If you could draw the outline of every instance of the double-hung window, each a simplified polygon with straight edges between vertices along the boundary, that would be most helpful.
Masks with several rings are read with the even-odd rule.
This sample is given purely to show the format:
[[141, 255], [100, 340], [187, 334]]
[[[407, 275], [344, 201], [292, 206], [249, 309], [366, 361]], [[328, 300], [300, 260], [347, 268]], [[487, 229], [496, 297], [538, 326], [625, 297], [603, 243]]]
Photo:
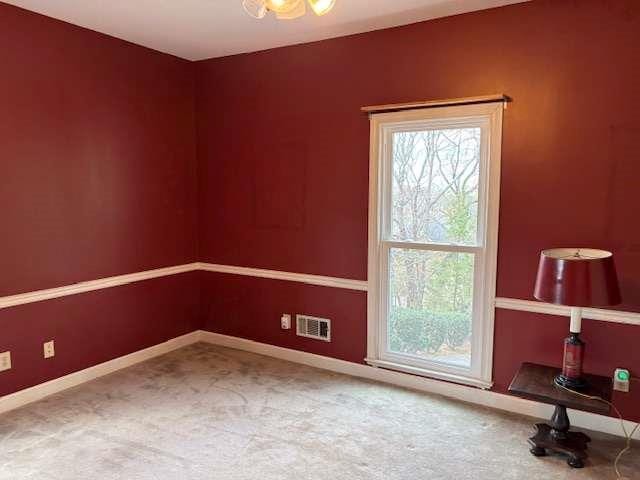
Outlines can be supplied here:
[[494, 311], [502, 117], [503, 103], [478, 104], [420, 109], [371, 115], [371, 139], [369, 245], [368, 363], [376, 366], [488, 388], [492, 380], [493, 319]]

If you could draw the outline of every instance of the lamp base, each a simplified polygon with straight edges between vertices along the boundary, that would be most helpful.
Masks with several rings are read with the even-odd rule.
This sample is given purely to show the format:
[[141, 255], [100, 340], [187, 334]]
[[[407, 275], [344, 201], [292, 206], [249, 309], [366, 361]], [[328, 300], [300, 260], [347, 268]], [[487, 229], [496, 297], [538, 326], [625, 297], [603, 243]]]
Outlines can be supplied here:
[[588, 385], [587, 381], [583, 377], [575, 378], [571, 378], [566, 376], [562, 374], [558, 374], [554, 379], [554, 383], [557, 385], [571, 390], [578, 391], [586, 389]]

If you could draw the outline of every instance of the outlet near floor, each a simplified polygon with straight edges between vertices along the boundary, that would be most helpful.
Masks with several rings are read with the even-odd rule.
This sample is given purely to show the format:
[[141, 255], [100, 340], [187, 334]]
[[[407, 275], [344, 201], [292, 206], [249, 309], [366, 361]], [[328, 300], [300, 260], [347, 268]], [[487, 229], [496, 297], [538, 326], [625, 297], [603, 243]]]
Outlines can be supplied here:
[[629, 386], [631, 378], [629, 370], [619, 368], [615, 370], [613, 388], [615, 391], [619, 391], [629, 393]]
[[54, 357], [55, 356], [55, 352], [54, 341], [52, 340], [45, 343], [44, 344], [43, 348], [44, 352], [44, 357], [45, 359]]
[[7, 351], [7, 352], [0, 353], [0, 372], [3, 371], [11, 369], [11, 352]]

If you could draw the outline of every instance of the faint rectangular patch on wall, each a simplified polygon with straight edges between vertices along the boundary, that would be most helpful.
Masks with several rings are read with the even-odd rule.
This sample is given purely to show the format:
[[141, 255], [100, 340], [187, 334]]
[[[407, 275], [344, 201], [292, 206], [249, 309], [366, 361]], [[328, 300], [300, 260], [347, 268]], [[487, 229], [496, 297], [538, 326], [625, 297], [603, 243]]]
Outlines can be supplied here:
[[262, 145], [255, 153], [254, 188], [254, 210], [255, 225], [260, 228], [293, 229], [301, 229], [305, 223], [305, 213], [307, 177], [307, 145], [300, 141], [285, 141]]
[[[640, 173], [640, 128], [627, 128], [620, 126], [612, 126], [611, 131], [609, 157], [601, 160], [605, 162], [611, 162], [611, 174], [608, 191], [609, 203], [608, 207], [609, 217], [608, 234], [616, 240], [625, 239], [624, 243], [633, 242], [634, 238], [629, 238], [629, 229], [637, 224], [639, 204], [637, 191]], [[640, 243], [636, 246], [640, 249]]]
[[620, 126], [612, 126], [611, 131], [609, 156], [601, 161], [611, 163], [611, 174], [608, 184], [607, 227], [606, 236], [616, 258], [616, 264], [621, 285], [624, 304], [636, 304], [640, 299], [640, 280], [636, 275], [640, 268], [640, 223], [638, 223], [638, 213], [640, 209], [640, 203], [638, 189], [640, 174], [640, 128]]

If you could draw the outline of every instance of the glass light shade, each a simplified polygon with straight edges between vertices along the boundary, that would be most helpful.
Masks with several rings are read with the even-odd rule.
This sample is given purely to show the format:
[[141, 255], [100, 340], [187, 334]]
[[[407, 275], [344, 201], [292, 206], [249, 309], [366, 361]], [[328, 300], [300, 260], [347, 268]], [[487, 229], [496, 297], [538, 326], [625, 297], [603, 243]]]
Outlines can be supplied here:
[[315, 14], [320, 16], [325, 14], [329, 12], [334, 6], [337, 0], [309, 0], [310, 5], [313, 10]]
[[264, 18], [267, 12], [267, 6], [265, 0], [243, 0], [242, 4], [246, 12], [251, 16], [255, 18], [260, 19]]
[[280, 13], [276, 12], [276, 16], [278, 19], [289, 20], [298, 18], [306, 14], [306, 5], [304, 0], [300, 0], [294, 9], [288, 12], [284, 13]]
[[266, 0], [266, 5], [268, 9], [278, 14], [285, 14], [289, 13], [293, 11], [299, 7], [299, 3], [303, 2], [305, 0]]

